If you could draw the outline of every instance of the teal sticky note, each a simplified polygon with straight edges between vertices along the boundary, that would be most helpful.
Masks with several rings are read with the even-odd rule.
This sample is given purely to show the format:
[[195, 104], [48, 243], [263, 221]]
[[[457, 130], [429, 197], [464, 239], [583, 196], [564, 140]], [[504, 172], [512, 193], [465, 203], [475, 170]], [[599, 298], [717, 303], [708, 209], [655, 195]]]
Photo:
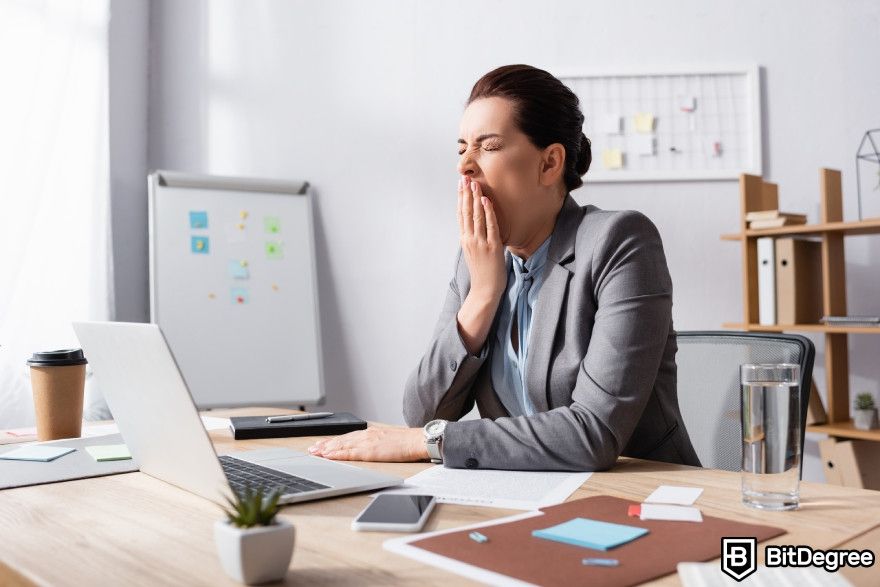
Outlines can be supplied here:
[[209, 240], [207, 237], [193, 236], [191, 238], [191, 252], [199, 254], [205, 254], [209, 253]]
[[190, 229], [204, 229], [208, 228], [208, 216], [206, 211], [189, 211]]
[[233, 304], [240, 305], [247, 304], [249, 300], [248, 290], [245, 288], [231, 288], [231, 300]]
[[266, 258], [272, 260], [279, 260], [283, 258], [283, 254], [282, 243], [273, 241], [269, 241], [265, 243]]
[[532, 535], [536, 537], [577, 546], [604, 551], [636, 539], [648, 533], [647, 529], [638, 527], [605, 522], [582, 518], [576, 518], [561, 524], [547, 528], [532, 531]]
[[264, 218], [264, 222], [265, 232], [273, 234], [279, 233], [281, 229], [280, 220], [278, 217], [270, 217], [268, 216]]
[[13, 450], [0, 455], [0, 459], [48, 462], [75, 451], [77, 449], [68, 447], [44, 445], [28, 445]]
[[85, 450], [98, 462], [123, 460], [127, 460], [133, 458], [125, 444], [116, 444], [114, 445], [98, 445], [85, 447]]
[[245, 279], [249, 279], [249, 273], [248, 262], [244, 260], [230, 260], [228, 263], [228, 271], [231, 278], [244, 280]]

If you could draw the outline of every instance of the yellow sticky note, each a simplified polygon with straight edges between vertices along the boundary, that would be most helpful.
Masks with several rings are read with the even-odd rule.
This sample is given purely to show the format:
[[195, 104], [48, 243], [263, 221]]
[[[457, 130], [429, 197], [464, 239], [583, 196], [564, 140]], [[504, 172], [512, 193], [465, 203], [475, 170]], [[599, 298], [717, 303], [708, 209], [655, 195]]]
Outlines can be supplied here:
[[609, 169], [620, 169], [623, 165], [623, 155], [621, 149], [604, 149], [602, 152], [602, 163], [604, 168]]
[[248, 216], [248, 212], [244, 210], [243, 209], [240, 213], [240, 218], [242, 219], [246, 219]]
[[649, 133], [653, 132], [655, 118], [653, 114], [651, 113], [640, 112], [635, 115], [634, 120], [636, 131], [640, 133]]

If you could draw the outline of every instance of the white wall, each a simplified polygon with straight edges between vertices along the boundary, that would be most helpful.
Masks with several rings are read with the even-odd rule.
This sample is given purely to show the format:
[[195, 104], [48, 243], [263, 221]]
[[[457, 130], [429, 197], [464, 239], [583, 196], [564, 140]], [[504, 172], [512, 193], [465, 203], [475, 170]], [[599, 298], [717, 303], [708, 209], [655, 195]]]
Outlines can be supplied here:
[[[855, 218], [854, 153], [864, 129], [879, 126], [880, 85], [874, 57], [880, 23], [880, 4], [869, 0], [831, 3], [741, 1], [722, 4], [683, 0], [669, 2], [495, 1], [419, 2], [161, 1], [152, 3], [148, 166], [205, 173], [309, 179], [317, 189], [317, 240], [329, 406], [349, 409], [367, 418], [399, 423], [403, 383], [426, 346], [450, 276], [457, 243], [454, 194], [457, 124], [472, 82], [496, 65], [523, 62], [552, 70], [640, 66], [646, 69], [735, 62], [756, 63], [764, 67], [765, 177], [780, 184], [781, 207], [817, 216], [819, 166], [843, 169], [846, 218]], [[648, 214], [662, 231], [675, 286], [674, 317], [677, 329], [715, 329], [742, 316], [739, 246], [719, 240], [719, 234], [737, 229], [738, 191], [736, 182], [594, 185], [576, 191], [576, 199], [606, 208], [635, 208]], [[847, 243], [851, 312], [877, 313], [879, 240], [862, 236]], [[880, 370], [878, 337], [851, 337], [853, 388], [877, 390]], [[820, 476], [814, 443], [810, 442], [806, 478]], [[146, 259], [144, 240], [121, 243], [136, 259]], [[128, 277], [142, 288], [144, 263], [136, 263]]]

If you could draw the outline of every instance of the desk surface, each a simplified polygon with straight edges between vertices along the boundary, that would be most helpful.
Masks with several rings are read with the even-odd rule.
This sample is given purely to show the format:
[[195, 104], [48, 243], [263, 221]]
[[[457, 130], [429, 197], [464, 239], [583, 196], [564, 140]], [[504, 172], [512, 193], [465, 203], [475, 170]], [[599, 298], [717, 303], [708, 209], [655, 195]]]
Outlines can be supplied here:
[[[212, 503], [138, 472], [127, 474], [0, 491], [0, 585], [50, 584], [55, 585], [144, 584], [239, 585], [225, 576], [217, 560], [211, 526], [222, 514]], [[679, 484], [705, 487], [698, 503], [704, 514], [783, 527], [789, 532], [767, 543], [808, 544], [816, 548], [870, 548], [880, 555], [880, 492], [805, 482], [801, 484], [802, 508], [793, 512], [761, 512], [746, 508], [740, 501], [740, 476], [736, 473], [622, 458], [613, 470], [595, 474], [570, 499], [604, 494], [641, 501], [660, 484]], [[285, 506], [280, 514], [298, 528], [294, 556], [286, 583], [316, 585], [413, 584], [426, 585], [472, 584], [463, 578], [382, 550], [382, 541], [397, 534], [351, 532], [350, 520], [368, 503], [368, 495], [362, 494]], [[424, 530], [449, 528], [509, 515], [516, 511], [440, 504]], [[210, 432], [219, 453], [264, 447], [283, 446], [303, 450], [313, 442], [310, 438], [234, 441], [227, 430]], [[430, 465], [420, 463], [356, 463], [406, 477]], [[877, 585], [877, 565], [867, 570], [846, 570], [845, 575], [857, 585]], [[277, 409], [253, 408], [211, 412], [212, 416], [276, 413]], [[650, 585], [680, 585], [676, 575], [668, 575]]]

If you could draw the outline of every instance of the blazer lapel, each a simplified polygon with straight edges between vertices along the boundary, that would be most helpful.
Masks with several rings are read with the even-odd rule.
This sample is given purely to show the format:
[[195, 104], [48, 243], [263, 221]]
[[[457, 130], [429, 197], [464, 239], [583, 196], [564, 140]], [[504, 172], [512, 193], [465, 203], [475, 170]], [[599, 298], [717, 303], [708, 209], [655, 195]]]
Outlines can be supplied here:
[[549, 376], [550, 360], [555, 336], [560, 320], [561, 313], [571, 276], [568, 266], [574, 258], [575, 237], [583, 215], [583, 210], [569, 193], [558, 215], [552, 236], [545, 272], [545, 279], [538, 296], [532, 318], [526, 365], [528, 394], [537, 413], [549, 410], [547, 381]]

